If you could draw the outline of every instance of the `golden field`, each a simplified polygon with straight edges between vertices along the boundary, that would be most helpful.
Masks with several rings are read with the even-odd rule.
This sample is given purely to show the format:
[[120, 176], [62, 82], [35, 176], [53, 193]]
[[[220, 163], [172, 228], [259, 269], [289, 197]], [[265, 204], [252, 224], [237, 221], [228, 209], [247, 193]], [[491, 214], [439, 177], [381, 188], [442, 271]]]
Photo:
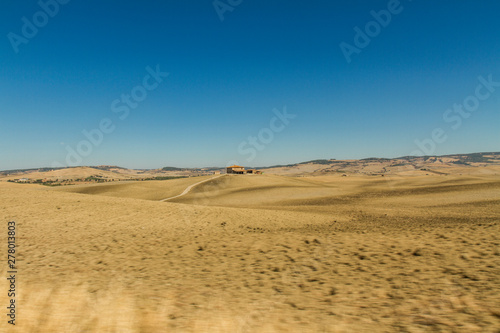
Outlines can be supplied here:
[[[16, 328], [8, 326], [4, 313], [0, 330], [7, 332], [387, 332], [500, 332], [500, 179], [497, 168], [466, 174], [404, 173], [379, 177], [360, 174], [344, 176], [340, 174], [296, 177], [273, 175], [227, 175], [194, 187], [187, 195], [164, 202], [160, 200], [179, 194], [188, 186], [210, 177], [196, 177], [163, 181], [127, 182], [57, 187], [0, 182], [0, 209], [4, 227], [0, 241], [6, 245], [6, 221], [17, 221], [18, 264]], [[7, 281], [2, 277], [0, 303], [7, 304]], [[2, 265], [2, 276], [7, 276], [6, 265]]]

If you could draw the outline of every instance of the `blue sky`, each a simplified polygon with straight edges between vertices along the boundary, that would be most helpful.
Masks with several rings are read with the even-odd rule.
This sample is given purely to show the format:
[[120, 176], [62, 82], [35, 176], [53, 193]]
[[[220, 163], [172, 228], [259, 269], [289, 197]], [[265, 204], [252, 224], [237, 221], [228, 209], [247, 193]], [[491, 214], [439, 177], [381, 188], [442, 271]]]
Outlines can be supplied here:
[[[220, 0], [215, 8], [213, 1], [100, 1], [62, 0], [55, 6], [55, 0], [29, 1], [3, 0], [0, 6], [0, 170], [49, 166], [112, 164], [133, 168], [222, 166], [234, 162], [248, 166], [261, 166], [327, 158], [397, 157], [418, 153], [445, 154], [500, 150], [500, 56], [500, 3], [496, 1], [336, 1], [278, 1]], [[122, 95], [131, 95], [133, 91], [140, 100], [134, 109], [122, 101]], [[357, 28], [370, 40], [368, 45], [356, 44]], [[446, 111], [468, 101], [471, 112]], [[347, 59], [341, 47], [347, 45], [357, 49]], [[167, 75], [156, 82], [150, 74], [158, 69]], [[282, 122], [275, 114], [284, 112], [291, 115]], [[127, 117], [117, 111], [117, 107], [129, 108]], [[372, 10], [385, 20], [382, 24], [375, 20]], [[486, 88], [479, 77], [493, 82]], [[82, 131], [93, 133], [93, 143]], [[147, 91], [143, 85], [144, 78], [152, 88]], [[474, 97], [479, 86], [482, 99]], [[104, 121], [107, 134], [98, 127]]]

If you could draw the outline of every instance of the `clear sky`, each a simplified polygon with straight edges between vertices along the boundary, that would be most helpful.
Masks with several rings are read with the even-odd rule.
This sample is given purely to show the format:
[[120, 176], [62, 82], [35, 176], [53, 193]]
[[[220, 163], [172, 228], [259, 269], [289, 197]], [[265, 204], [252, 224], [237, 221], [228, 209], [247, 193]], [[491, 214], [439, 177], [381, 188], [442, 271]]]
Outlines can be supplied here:
[[446, 154], [500, 150], [500, 2], [493, 0], [476, 1], [394, 0], [387, 1], [323, 0], [296, 1], [224, 0], [143, 1], [47, 0], [2, 0], [0, 6], [0, 170], [49, 166], [110, 164], [133, 168], [224, 166], [232, 161], [247, 166], [263, 166], [326, 158], [398, 157], [413, 154]]

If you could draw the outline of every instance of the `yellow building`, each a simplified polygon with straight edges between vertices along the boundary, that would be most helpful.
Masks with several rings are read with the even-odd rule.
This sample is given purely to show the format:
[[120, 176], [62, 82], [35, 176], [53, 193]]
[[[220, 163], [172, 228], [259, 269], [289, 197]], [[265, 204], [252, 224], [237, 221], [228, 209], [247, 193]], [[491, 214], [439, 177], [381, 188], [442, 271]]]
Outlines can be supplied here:
[[234, 165], [226, 168], [226, 173], [229, 174], [245, 174], [245, 168], [242, 166]]
[[227, 167], [226, 172], [228, 174], [261, 174], [263, 173], [259, 170], [254, 169], [244, 170], [246, 169], [242, 166], [235, 165]]

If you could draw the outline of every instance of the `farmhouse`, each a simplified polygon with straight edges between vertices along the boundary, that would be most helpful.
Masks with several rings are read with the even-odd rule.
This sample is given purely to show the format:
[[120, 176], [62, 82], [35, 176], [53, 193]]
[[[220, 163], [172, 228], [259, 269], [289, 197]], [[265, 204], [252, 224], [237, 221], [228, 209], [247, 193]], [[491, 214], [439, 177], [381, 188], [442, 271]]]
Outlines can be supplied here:
[[226, 168], [226, 173], [229, 174], [261, 174], [262, 172], [258, 170], [253, 169], [245, 170], [246, 169], [242, 166], [234, 165]]
[[226, 168], [226, 173], [229, 174], [245, 174], [245, 168], [242, 166], [234, 165]]

